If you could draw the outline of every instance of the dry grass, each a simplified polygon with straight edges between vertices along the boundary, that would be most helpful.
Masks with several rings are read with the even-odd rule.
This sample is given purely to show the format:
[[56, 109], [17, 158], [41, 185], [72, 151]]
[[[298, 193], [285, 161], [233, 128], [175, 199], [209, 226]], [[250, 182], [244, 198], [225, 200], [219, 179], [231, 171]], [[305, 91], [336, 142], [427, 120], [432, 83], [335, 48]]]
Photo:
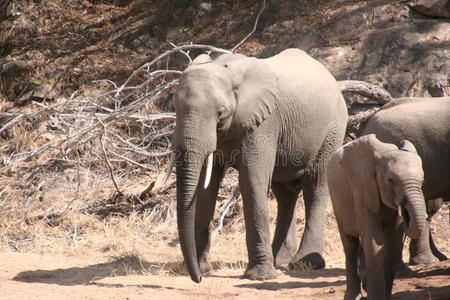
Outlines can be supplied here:
[[[113, 214], [105, 218], [81, 211], [87, 206], [101, 203], [108, 200], [114, 192], [108, 177], [86, 169], [82, 170], [79, 198], [72, 201], [78, 185], [75, 170], [69, 169], [62, 175], [47, 173], [48, 178], [42, 182], [40, 197], [25, 198], [25, 202], [19, 201], [6, 201], [12, 194], [9, 185], [2, 189], [2, 211], [7, 213], [1, 215], [0, 241], [3, 251], [12, 251], [29, 252], [50, 255], [63, 255], [79, 257], [98, 256], [109, 257], [114, 261], [120, 258], [132, 258], [151, 263], [148, 267], [153, 274], [185, 274], [177, 238], [175, 213], [174, 186], [164, 194], [155, 196], [162, 198], [163, 203], [139, 212], [132, 211], [127, 214]], [[247, 257], [241, 199], [232, 212], [233, 218], [226, 218], [223, 232], [217, 235], [213, 241], [210, 255], [210, 259], [215, 269], [219, 269], [222, 274], [241, 275], [246, 267]], [[341, 246], [332, 216], [329, 211], [326, 238], [327, 242], [325, 250], [326, 257], [334, 260], [339, 258]], [[145, 189], [152, 176], [145, 178], [136, 177], [133, 181], [129, 178], [118, 177], [118, 183], [126, 194], [135, 194]], [[29, 217], [65, 210], [70, 203], [69, 208], [60, 218], [35, 220]], [[276, 211], [276, 200], [269, 200], [271, 231], [274, 231]], [[304, 224], [303, 207], [299, 204], [298, 236], [300, 237]], [[221, 191], [219, 206], [226, 200], [227, 192]], [[224, 182], [227, 184], [235, 179], [231, 173]], [[216, 214], [216, 223], [220, 215]], [[134, 185], [126, 185], [131, 181]]]

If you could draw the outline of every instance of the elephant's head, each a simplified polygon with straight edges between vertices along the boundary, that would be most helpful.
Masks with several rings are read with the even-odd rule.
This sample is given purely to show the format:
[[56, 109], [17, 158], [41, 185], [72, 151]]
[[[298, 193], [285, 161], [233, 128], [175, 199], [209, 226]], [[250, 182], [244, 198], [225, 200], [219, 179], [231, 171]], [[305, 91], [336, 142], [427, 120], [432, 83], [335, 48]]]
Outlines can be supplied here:
[[[173, 145], [176, 153], [177, 183], [177, 205], [178, 227], [180, 243], [185, 261], [192, 279], [196, 282], [200, 282], [201, 278], [198, 261], [194, 232], [196, 190], [208, 187], [213, 161], [212, 154], [216, 149], [218, 140], [223, 140], [237, 138], [256, 128], [269, 116], [274, 109], [277, 90], [276, 80], [269, 67], [259, 60], [239, 55], [226, 54], [213, 60], [207, 55], [198, 56], [193, 62], [182, 74], [174, 99], [174, 105], [177, 117]], [[199, 183], [200, 176], [203, 166], [206, 170], [205, 183]]]
[[424, 176], [422, 168], [422, 162], [413, 144], [406, 140], [402, 141], [398, 149], [394, 144], [383, 143], [376, 138], [374, 133], [360, 138], [345, 147], [343, 161], [351, 176], [355, 191], [364, 202], [368, 209], [375, 213], [379, 211], [381, 203], [390, 208], [396, 210], [402, 218], [406, 234], [413, 239], [418, 238], [425, 227], [426, 221], [426, 215], [425, 200], [421, 189]]

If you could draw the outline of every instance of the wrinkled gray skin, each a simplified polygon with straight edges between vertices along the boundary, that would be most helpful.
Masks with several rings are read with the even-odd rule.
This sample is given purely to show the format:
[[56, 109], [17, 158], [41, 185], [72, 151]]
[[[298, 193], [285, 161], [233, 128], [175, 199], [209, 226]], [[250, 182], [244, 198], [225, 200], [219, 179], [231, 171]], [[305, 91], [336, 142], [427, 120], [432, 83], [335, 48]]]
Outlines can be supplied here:
[[[237, 168], [239, 174], [239, 185], [243, 200], [246, 235], [249, 263], [243, 277], [259, 280], [276, 278], [274, 260], [292, 259], [292, 264], [305, 263], [314, 268], [322, 268], [326, 265], [322, 255], [324, 238], [325, 210], [329, 196], [326, 184], [326, 165], [332, 154], [342, 143], [347, 120], [346, 105], [334, 78], [325, 67], [302, 51], [295, 49], [288, 49], [275, 56], [265, 59], [250, 58], [242, 55], [225, 54], [212, 61], [207, 55], [201, 55], [183, 72], [174, 100], [177, 117], [173, 143], [177, 159], [177, 209], [179, 238], [184, 258], [192, 280], [200, 282], [202, 274], [212, 269], [206, 257], [210, 244], [210, 223], [213, 217], [219, 184], [227, 167]], [[295, 206], [300, 189], [303, 189], [306, 212], [306, 225], [298, 252], [292, 242], [295, 226]], [[277, 225], [272, 248], [270, 242], [267, 201], [270, 185], [278, 201]], [[214, 153], [211, 181], [206, 189], [204, 187], [207, 156]]]
[[[381, 143], [374, 135], [366, 135], [340, 148], [332, 157], [328, 169], [328, 182], [332, 203], [345, 253], [347, 285], [345, 300], [354, 299], [360, 299], [361, 278], [365, 280], [368, 299], [382, 300], [391, 298], [392, 287], [396, 266], [401, 260], [402, 244], [404, 232], [411, 238], [418, 238], [425, 228], [426, 220], [425, 200], [421, 188], [423, 181], [423, 174], [421, 160], [412, 144], [406, 140], [402, 142], [400, 148], [392, 144]], [[358, 276], [358, 250], [362, 247], [366, 269], [365, 279]]]
[[414, 144], [422, 160], [425, 177], [423, 191], [427, 205], [428, 220], [426, 228], [421, 237], [410, 242], [410, 264], [433, 263], [447, 259], [445, 255], [438, 251], [434, 244], [429, 227], [431, 218], [439, 209], [443, 201], [450, 201], [450, 97], [438, 97], [436, 98], [407, 98], [397, 99], [386, 105], [369, 119], [361, 131], [360, 135], [375, 134], [380, 141], [399, 145], [401, 140], [406, 139]]

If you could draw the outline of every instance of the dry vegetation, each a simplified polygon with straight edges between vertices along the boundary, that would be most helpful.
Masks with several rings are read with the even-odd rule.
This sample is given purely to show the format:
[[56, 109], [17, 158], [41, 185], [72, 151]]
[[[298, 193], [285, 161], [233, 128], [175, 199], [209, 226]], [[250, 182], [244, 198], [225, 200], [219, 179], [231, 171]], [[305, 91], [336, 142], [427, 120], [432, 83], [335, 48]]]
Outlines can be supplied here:
[[[0, 242], [3, 250], [12, 249], [16, 251], [83, 256], [98, 253], [112, 257], [139, 258], [149, 250], [169, 248], [154, 259], [157, 271], [177, 272], [181, 260], [177, 246], [173, 176], [161, 187], [161, 177], [170, 152], [170, 138], [174, 125], [174, 116], [170, 108], [170, 97], [180, 71], [159, 70], [150, 63], [133, 74], [131, 83], [118, 88], [111, 79], [90, 84], [90, 89], [80, 87], [69, 97], [22, 102], [20, 107], [10, 109], [11, 103], [4, 98], [2, 104], [2, 120], [0, 149], [1, 153], [0, 224]], [[39, 38], [30, 44], [25, 40], [29, 35], [17, 33], [16, 39], [10, 38], [16, 28], [12, 27], [2, 41], [10, 48], [28, 52], [39, 51], [41, 56], [63, 61], [56, 65], [66, 70], [76, 58], [62, 54], [77, 47], [84, 48], [78, 55], [88, 51], [97, 52], [94, 75], [102, 78], [102, 64], [117, 76], [118, 70], [110, 67], [116, 63], [111, 52], [101, 53], [105, 45], [98, 44], [87, 48], [84, 42], [89, 43], [78, 33], [89, 30], [93, 40], [109, 40], [104, 37], [114, 31], [107, 24], [117, 15], [116, 21], [126, 18], [127, 11], [132, 17], [124, 22], [131, 22], [139, 16], [126, 9], [105, 4], [90, 5], [83, 1], [60, 2], [46, 1], [42, 2], [23, 2], [22, 11], [27, 13], [27, 20]], [[177, 69], [182, 69], [191, 60], [184, 51], [184, 62]], [[220, 198], [226, 198], [231, 189], [225, 188]], [[172, 54], [164, 60], [163, 67], [168, 64]], [[104, 14], [95, 14], [90, 9], [101, 10]], [[34, 75], [40, 78], [45, 77], [39, 71]], [[51, 40], [47, 39], [48, 34], [55, 37]], [[45, 10], [44, 18], [38, 15]], [[242, 232], [242, 225], [236, 228]], [[34, 64], [43, 65], [39, 60]]]
[[[3, 121], [0, 149], [2, 156], [0, 174], [1, 178], [0, 203], [3, 212], [0, 218], [0, 240], [2, 248], [23, 252], [84, 256], [96, 253], [116, 259], [120, 257], [140, 259], [150, 252], [154, 256], [154, 249], [168, 249], [153, 259], [155, 265], [147, 266], [153, 272], [178, 272], [182, 269], [180, 252], [177, 245], [173, 175], [163, 183], [170, 153], [170, 138], [174, 125], [174, 115], [171, 111], [170, 100], [180, 72], [190, 61], [189, 51], [197, 48], [206, 51], [227, 51], [209, 46], [187, 46], [176, 50], [180, 57], [172, 63], [173, 55], [164, 54], [142, 65], [119, 87], [112, 79], [90, 83], [90, 89], [77, 89], [70, 96], [40, 101], [33, 100], [1, 114]], [[217, 268], [236, 270], [239, 275], [245, 267], [246, 255], [245, 239], [240, 202], [233, 203], [231, 208], [224, 212], [236, 181], [234, 172], [230, 172], [225, 179], [220, 193], [215, 226], [225, 226], [221, 231], [215, 230], [211, 259]], [[45, 9], [61, 12], [60, 18], [49, 20], [31, 15], [32, 20], [39, 21], [37, 34], [43, 37], [50, 33], [55, 36], [54, 44], [46, 46], [53, 51], [64, 51], [64, 46], [74, 41], [65, 39], [56, 27], [63, 22], [69, 26], [65, 31], [74, 32], [86, 29], [86, 17], [86, 7], [74, 7], [74, 2], [63, 8], [60, 2], [48, 4]], [[330, 209], [327, 223], [331, 229], [328, 233], [326, 255], [340, 255], [338, 239]], [[30, 7], [21, 7], [27, 11], [40, 10], [37, 3], [29, 3]], [[276, 210], [275, 201], [271, 201], [271, 220], [273, 225]], [[300, 208], [299, 227], [300, 232], [305, 221]], [[61, 55], [51, 53], [55, 59], [68, 59]], [[24, 40], [14, 39], [15, 44], [25, 44]], [[114, 64], [97, 58], [99, 63]], [[96, 5], [94, 9], [103, 9], [103, 5]], [[63, 39], [64, 45], [58, 44], [58, 39]], [[95, 20], [94, 24], [100, 24], [103, 20]]]
[[[175, 213], [174, 176], [164, 180], [170, 154], [170, 138], [174, 125], [174, 114], [160, 110], [175, 85], [178, 70], [152, 70], [153, 61], [135, 71], [123, 86], [117, 87], [111, 80], [99, 83], [112, 86], [110, 90], [99, 95], [74, 93], [71, 98], [58, 100], [53, 103], [33, 102], [27, 106], [29, 112], [3, 113], [10, 119], [0, 130], [4, 137], [1, 149], [3, 154], [1, 173], [4, 184], [1, 193], [2, 209], [0, 239], [3, 247], [22, 252], [30, 252], [81, 256], [101, 253], [112, 258], [140, 259], [150, 252], [154, 256], [155, 249], [170, 248], [159, 257], [152, 257], [153, 264], [147, 266], [144, 271], [178, 273], [183, 270], [177, 242]], [[234, 190], [237, 175], [231, 170], [223, 182], [218, 205], [215, 227], [226, 225], [219, 235], [219, 228], [214, 229], [214, 239], [211, 258], [216, 268], [227, 269], [238, 275], [245, 269], [246, 253], [244, 228], [240, 202], [233, 202], [231, 209], [224, 210]], [[330, 208], [329, 212], [326, 254], [333, 257], [341, 256], [340, 244]], [[302, 231], [304, 222], [303, 207], [301, 202], [298, 230]], [[273, 227], [276, 211], [275, 201], [271, 201], [271, 223]], [[135, 86], [128, 86], [127, 82], [136, 82]], [[206, 46], [210, 50], [225, 51]]]

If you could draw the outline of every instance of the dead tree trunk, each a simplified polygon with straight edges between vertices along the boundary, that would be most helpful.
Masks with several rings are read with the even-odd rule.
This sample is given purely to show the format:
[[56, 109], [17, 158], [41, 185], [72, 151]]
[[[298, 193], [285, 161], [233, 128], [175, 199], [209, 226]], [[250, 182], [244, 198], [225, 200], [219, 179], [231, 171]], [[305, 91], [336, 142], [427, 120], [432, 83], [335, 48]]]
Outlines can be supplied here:
[[375, 101], [377, 103], [348, 103], [349, 117], [347, 127], [347, 136], [346, 141], [355, 139], [359, 130], [360, 124], [365, 122], [385, 104], [394, 99], [389, 92], [378, 86], [363, 81], [347, 80], [337, 82], [342, 93], [355, 93]]
[[385, 104], [391, 101], [393, 98], [390, 93], [380, 87], [366, 82], [353, 80], [345, 80], [341, 81], [337, 81], [342, 92], [350, 92], [355, 93], [360, 95], [374, 100], [381, 104]]

